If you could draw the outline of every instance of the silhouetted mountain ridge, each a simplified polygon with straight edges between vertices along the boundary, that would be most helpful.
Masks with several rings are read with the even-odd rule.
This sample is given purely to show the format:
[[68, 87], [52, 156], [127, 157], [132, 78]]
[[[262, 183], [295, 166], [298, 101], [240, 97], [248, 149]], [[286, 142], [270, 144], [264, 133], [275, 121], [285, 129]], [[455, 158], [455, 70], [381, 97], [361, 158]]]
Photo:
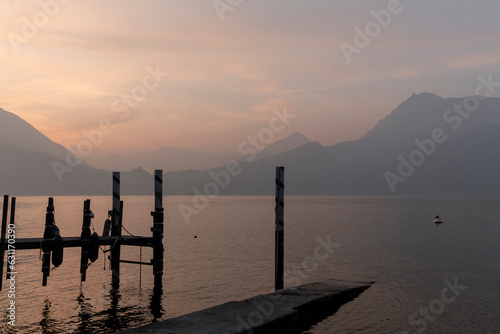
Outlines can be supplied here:
[[[452, 98], [444, 99], [432, 93], [413, 94], [359, 140], [344, 142], [328, 147], [315, 143], [308, 144], [288, 152], [246, 165], [243, 172], [232, 180], [230, 185], [220, 191], [225, 194], [272, 194], [274, 190], [272, 186], [274, 175], [274, 166], [283, 165], [286, 169], [286, 190], [288, 194], [362, 195], [489, 196], [500, 194], [500, 183], [490, 181], [497, 178], [494, 171], [500, 169], [500, 161], [492, 154], [500, 144], [500, 130], [500, 98], [491, 98], [481, 101], [477, 111], [472, 112], [468, 118], [461, 118], [460, 124], [445, 117], [444, 114], [456, 116], [453, 112], [454, 105], [463, 105], [465, 98]], [[400, 176], [398, 170], [402, 160], [408, 161], [419, 150], [423, 156], [422, 165], [414, 166], [411, 175]], [[387, 171], [399, 176], [402, 181], [395, 184], [393, 193], [386, 176]], [[428, 144], [435, 130], [447, 138], [443, 143]], [[433, 146], [432, 152], [428, 155], [418, 146], [417, 142]], [[203, 182], [191, 183], [186, 189], [193, 188], [203, 189]], [[183, 177], [189, 180], [189, 172]], [[211, 182], [208, 177], [204, 182]]]
[[[167, 194], [198, 195], [205, 193], [207, 185], [219, 187], [218, 193], [225, 195], [239, 194], [244, 195], [274, 194], [274, 172], [276, 166], [286, 166], [286, 194], [291, 195], [381, 195], [429, 196], [498, 196], [500, 192], [500, 180], [495, 176], [500, 167], [500, 157], [495, 153], [500, 144], [500, 98], [481, 99], [476, 111], [459, 114], [456, 107], [464, 104], [465, 98], [441, 98], [431, 92], [413, 95], [394, 109], [390, 114], [375, 125], [368, 133], [357, 140], [344, 142], [333, 146], [324, 146], [317, 142], [311, 142], [300, 134], [291, 135], [287, 143], [297, 147], [288, 150], [283, 143], [277, 142], [278, 154], [260, 157], [249, 163], [244, 157], [234, 157], [238, 162], [239, 172], [231, 176], [227, 183], [214, 179], [214, 175], [227, 175], [226, 161], [216, 168], [201, 170], [191, 169], [165, 173], [165, 187]], [[54, 185], [57, 181], [49, 165], [55, 158], [47, 154], [28, 150], [1, 143], [0, 154], [10, 157], [1, 161], [0, 192], [7, 188], [33, 194], [48, 193], [51, 189], [55, 194], [110, 193], [111, 173], [84, 165], [74, 169], [63, 183]], [[152, 194], [152, 175], [144, 169], [135, 169], [123, 175], [128, 185], [123, 188], [125, 193]], [[22, 175], [29, 175], [30, 182], [21, 181]]]
[[[212, 168], [226, 164], [229, 160], [238, 160], [242, 158], [238, 153], [232, 154], [208, 154], [195, 151], [171, 147], [162, 147], [154, 151], [139, 153], [129, 157], [125, 157], [115, 154], [111, 154], [99, 159], [87, 160], [93, 167], [110, 170], [131, 170], [140, 167], [151, 173], [158, 169], [162, 169], [165, 171], [175, 171], [193, 169], [202, 170]], [[311, 141], [301, 134], [296, 132], [284, 139], [276, 141], [257, 154], [256, 160], [261, 160], [270, 156], [285, 152], [310, 142]]]
[[27, 122], [18, 116], [5, 110], [0, 107], [0, 141], [15, 146], [38, 152], [46, 153], [58, 158], [63, 159], [66, 157], [67, 151], [62, 145], [55, 143]]
[[257, 155], [256, 160], [257, 161], [279, 154], [290, 151], [297, 148], [312, 142], [305, 136], [299, 132], [294, 132], [286, 138], [279, 140], [273, 143], [268, 146]]

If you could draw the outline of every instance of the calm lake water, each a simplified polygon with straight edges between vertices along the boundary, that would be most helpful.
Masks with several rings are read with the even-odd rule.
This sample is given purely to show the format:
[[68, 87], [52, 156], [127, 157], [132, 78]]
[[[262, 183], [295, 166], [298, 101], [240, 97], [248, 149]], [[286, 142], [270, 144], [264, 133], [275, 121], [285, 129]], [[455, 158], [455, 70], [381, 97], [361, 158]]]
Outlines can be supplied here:
[[[285, 266], [287, 273], [286, 287], [330, 278], [376, 282], [371, 288], [305, 333], [500, 333], [500, 200], [411, 199], [339, 197], [286, 197]], [[229, 301], [245, 299], [260, 294], [272, 292], [274, 288], [274, 197], [218, 197], [187, 224], [177, 209], [180, 203], [191, 204], [191, 197], [165, 197], [165, 272], [162, 294], [154, 294], [152, 268], [143, 265], [140, 285], [139, 265], [121, 264], [121, 284], [118, 296], [110, 293], [111, 273], [102, 256], [88, 269], [87, 280], [81, 287], [79, 272], [80, 253], [78, 249], [66, 249], [63, 264], [51, 272], [46, 288], [41, 286], [42, 278], [39, 250], [25, 250], [16, 252], [16, 333], [106, 333], [184, 314]], [[19, 197], [17, 206], [16, 237], [42, 237], [47, 197]], [[151, 235], [153, 197], [124, 197], [124, 227], [134, 235]], [[63, 237], [80, 235], [84, 197], [55, 197], [56, 221]], [[90, 197], [95, 229], [100, 235], [111, 204], [111, 197]], [[338, 244], [328, 259], [311, 262], [315, 249], [320, 243], [318, 238]], [[138, 247], [123, 247], [122, 259], [140, 260]], [[0, 306], [5, 309], [10, 301], [5, 288], [0, 294]], [[6, 316], [1, 316], [0, 332], [9, 332]], [[152, 259], [151, 249], [143, 248], [142, 261]], [[437, 213], [443, 218], [444, 224], [436, 225], [431, 222]]]

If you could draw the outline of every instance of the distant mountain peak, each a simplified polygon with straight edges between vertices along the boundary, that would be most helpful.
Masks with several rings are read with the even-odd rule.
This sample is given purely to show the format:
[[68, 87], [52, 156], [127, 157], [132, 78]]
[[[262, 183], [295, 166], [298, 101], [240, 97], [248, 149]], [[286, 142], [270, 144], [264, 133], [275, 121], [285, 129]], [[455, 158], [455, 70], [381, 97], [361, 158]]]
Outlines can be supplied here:
[[144, 174], [151, 175], [148, 172], [141, 167], [138, 167], [128, 172], [131, 175], [140, 175]]
[[428, 103], [429, 104], [436, 103], [439, 101], [445, 100], [443, 98], [433, 93], [427, 92], [423, 92], [418, 94], [414, 93], [397, 107], [404, 106], [408, 104], [415, 104], [420, 105]]
[[299, 132], [294, 132], [287, 137], [283, 139], [277, 141], [267, 147], [259, 153], [257, 160], [260, 160], [289, 151], [304, 145], [311, 143], [311, 140]]
[[300, 132], [294, 132], [291, 134], [286, 138], [284, 139], [292, 140], [290, 139], [299, 140], [303, 140], [306, 144], [306, 142], [310, 142], [312, 141]]
[[292, 141], [294, 140], [303, 142], [303, 144], [306, 144], [312, 142], [312, 141], [300, 132], [296, 131], [297, 132], [294, 132], [285, 138], [281, 140], [279, 140], [275, 143], [279, 142], [288, 141]]
[[470, 130], [479, 125], [491, 123], [500, 123], [500, 113], [497, 112], [498, 99], [492, 98], [487, 101], [483, 102], [470, 118], [464, 118], [455, 111], [455, 105], [463, 103], [466, 97], [456, 98], [442, 98], [435, 94], [427, 92], [417, 94], [413, 94], [406, 100], [400, 104], [388, 115], [377, 123], [376, 126], [369, 131], [360, 139], [363, 141], [370, 141], [374, 145], [382, 143], [387, 146], [400, 147], [405, 142], [413, 142], [417, 139], [429, 137], [434, 129], [439, 128], [453, 130], [447, 132], [448, 137], [453, 137]]
[[421, 93], [417, 93], [419, 94], [413, 93], [410, 98], [415, 97], [424, 98], [436, 98], [443, 99], [437, 95], [437, 94], [429, 92], [423, 92]]

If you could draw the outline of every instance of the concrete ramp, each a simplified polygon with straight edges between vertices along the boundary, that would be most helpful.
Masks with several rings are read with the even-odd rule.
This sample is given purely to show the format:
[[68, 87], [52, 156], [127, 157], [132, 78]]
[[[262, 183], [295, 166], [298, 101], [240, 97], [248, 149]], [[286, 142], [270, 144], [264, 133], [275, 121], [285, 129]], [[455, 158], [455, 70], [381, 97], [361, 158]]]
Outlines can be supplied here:
[[299, 333], [332, 314], [342, 306], [355, 298], [372, 285], [373, 282], [353, 282], [334, 280], [329, 280], [287, 289], [265, 295], [261, 295], [241, 301], [233, 301], [189, 314], [170, 319], [133, 329], [119, 332], [125, 334], [152, 333], [169, 334], [225, 334], [248, 333], [256, 334], [263, 333]]

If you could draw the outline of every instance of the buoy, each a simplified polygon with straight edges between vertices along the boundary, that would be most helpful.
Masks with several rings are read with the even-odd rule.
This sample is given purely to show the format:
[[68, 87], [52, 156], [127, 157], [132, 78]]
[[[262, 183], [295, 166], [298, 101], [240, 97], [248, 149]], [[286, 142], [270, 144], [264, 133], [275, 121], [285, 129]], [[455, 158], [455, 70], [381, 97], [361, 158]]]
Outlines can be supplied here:
[[55, 267], [59, 267], [62, 263], [63, 261], [63, 257], [64, 243], [62, 237], [58, 234], [55, 238], [53, 243], [52, 258], [52, 263]]
[[104, 222], [103, 234], [102, 234], [103, 236], [108, 237], [110, 232], [111, 222], [111, 220], [110, 219], [106, 219], [105, 224]]
[[443, 223], [443, 222], [439, 216], [438, 214], [433, 221], [434, 223], [438, 224]]
[[98, 258], [99, 254], [99, 239], [100, 239], [97, 233], [95, 231], [90, 238], [89, 257], [89, 258], [91, 262], [95, 262]]
[[194, 237], [195, 238], [197, 238], [196, 234]]

